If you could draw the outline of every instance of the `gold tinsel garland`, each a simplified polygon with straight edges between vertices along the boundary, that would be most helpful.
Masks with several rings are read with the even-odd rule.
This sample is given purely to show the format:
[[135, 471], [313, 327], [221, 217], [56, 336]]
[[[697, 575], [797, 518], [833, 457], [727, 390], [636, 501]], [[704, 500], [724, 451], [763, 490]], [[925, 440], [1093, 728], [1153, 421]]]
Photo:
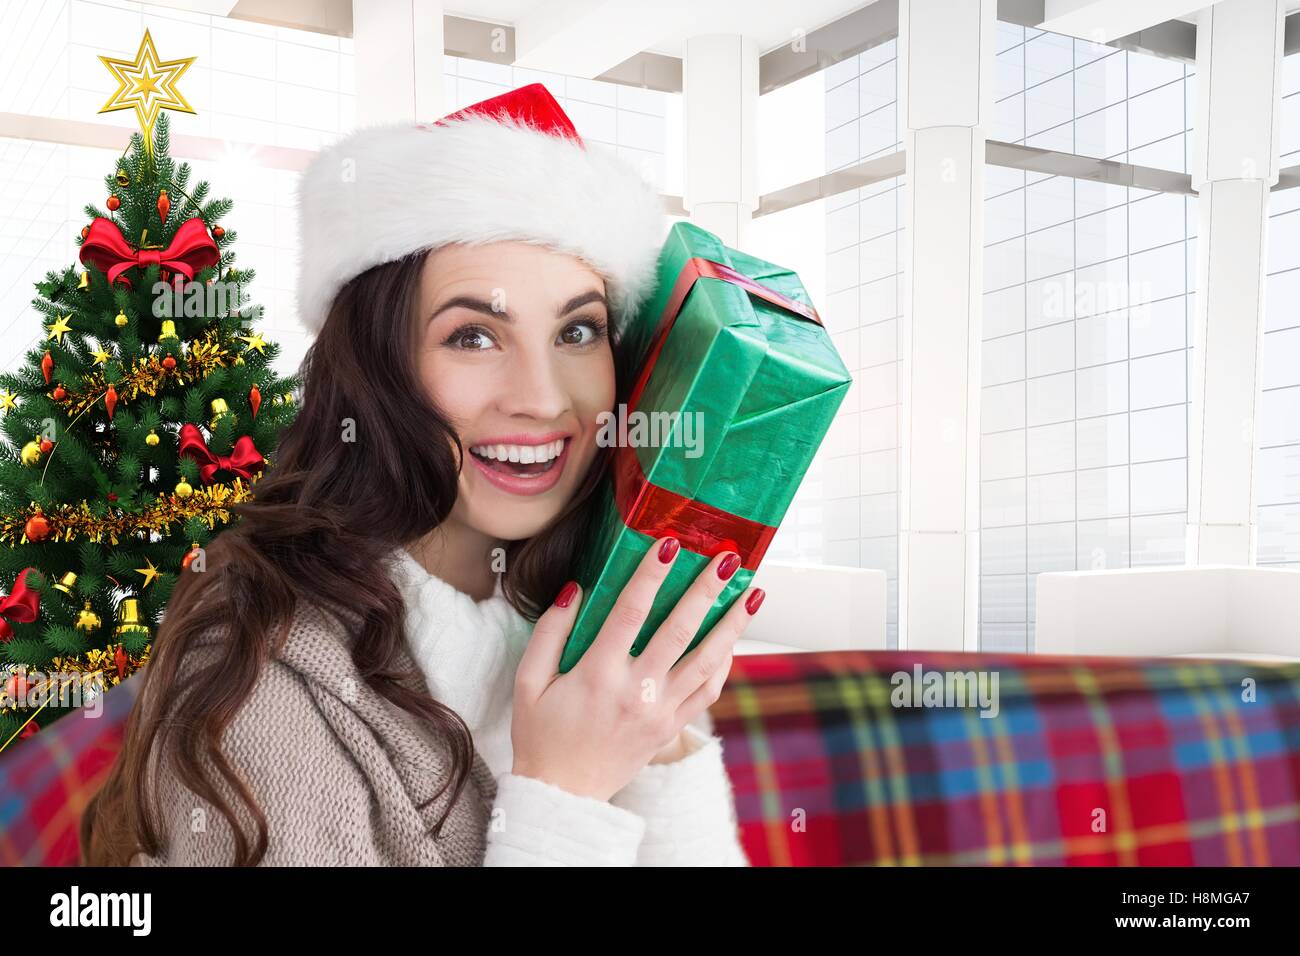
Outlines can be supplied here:
[[[104, 648], [91, 648], [78, 657], [55, 656], [48, 666], [37, 668], [7, 666], [3, 675], [6, 680], [14, 674], [43, 675], [43, 679], [31, 681], [23, 697], [28, 697], [32, 689], [48, 700], [58, 700], [64, 691], [75, 681], [81, 684], [83, 702], [89, 702], [109, 687], [117, 685], [148, 663], [152, 645], [148, 643], [138, 657], [123, 652], [123, 665], [119, 674], [117, 659], [118, 643]], [[0, 691], [0, 709], [7, 710], [27, 709]], [[52, 687], [55, 677], [62, 679], [58, 687]]]
[[[236, 477], [230, 484], [220, 483], [195, 489], [188, 497], [181, 498], [174, 494], [158, 500], [156, 504], [138, 513], [120, 511], [99, 517], [92, 514], [86, 501], [58, 506], [50, 510], [40, 509], [50, 528], [46, 541], [69, 541], [77, 537], [97, 542], [107, 535], [112, 545], [119, 544], [119, 538], [150, 532], [165, 533], [175, 523], [183, 523], [193, 517], [202, 518], [211, 531], [217, 521], [228, 522], [232, 519], [231, 507], [252, 498], [252, 487]], [[0, 517], [0, 543], [8, 544], [11, 548], [28, 542], [25, 531], [26, 522], [38, 512], [37, 506], [30, 506], [18, 515]]]
[[[230, 340], [223, 340], [217, 330], [209, 329], [200, 339], [192, 344], [173, 369], [167, 369], [157, 355], [137, 359], [119, 380], [113, 383], [119, 403], [128, 403], [144, 395], [155, 397], [160, 388], [175, 384], [184, 385], [201, 380], [217, 368], [237, 365], [238, 353]], [[102, 371], [82, 376], [82, 387], [75, 390], [65, 388], [65, 397], [57, 402], [73, 417], [103, 398], [110, 384]]]

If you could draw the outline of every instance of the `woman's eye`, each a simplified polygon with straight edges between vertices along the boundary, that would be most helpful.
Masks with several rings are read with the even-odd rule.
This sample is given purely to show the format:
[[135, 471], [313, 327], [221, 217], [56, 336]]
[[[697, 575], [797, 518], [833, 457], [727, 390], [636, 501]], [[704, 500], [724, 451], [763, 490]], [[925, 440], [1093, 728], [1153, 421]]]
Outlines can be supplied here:
[[605, 322], [594, 319], [584, 319], [573, 323], [566, 327], [560, 334], [560, 340], [563, 344], [577, 346], [586, 346], [594, 343], [604, 336], [606, 329]]
[[487, 331], [481, 327], [471, 326], [458, 329], [449, 336], [445, 343], [461, 349], [468, 350], [482, 350], [491, 349], [493, 342]]

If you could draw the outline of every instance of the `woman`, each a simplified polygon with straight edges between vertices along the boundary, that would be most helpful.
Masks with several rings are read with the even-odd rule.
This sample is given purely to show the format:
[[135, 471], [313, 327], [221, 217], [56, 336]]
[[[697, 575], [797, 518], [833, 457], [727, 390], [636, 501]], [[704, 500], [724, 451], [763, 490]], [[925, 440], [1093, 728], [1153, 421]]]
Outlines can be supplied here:
[[597, 445], [598, 417], [624, 395], [633, 359], [622, 326], [649, 293], [663, 224], [656, 194], [635, 172], [608, 153], [588, 151], [545, 88], [535, 84], [471, 107], [430, 127], [379, 127], [354, 134], [321, 154], [303, 176], [300, 197], [300, 311], [318, 337], [304, 360], [303, 407], [237, 524], [214, 540], [202, 573], [182, 575], [160, 629], [121, 756], [82, 821], [83, 862], [113, 865], [275, 865], [748, 864], [737, 840], [732, 792], [706, 712], [728, 674], [734, 643], [763, 598], [761, 590], [746, 591], [697, 647], [682, 655], [739, 561], [731, 552], [715, 556], [638, 657], [628, 652], [680, 547], [673, 537], [655, 542], [580, 662], [560, 676], [559, 657], [583, 597], [571, 574], [609, 451]]

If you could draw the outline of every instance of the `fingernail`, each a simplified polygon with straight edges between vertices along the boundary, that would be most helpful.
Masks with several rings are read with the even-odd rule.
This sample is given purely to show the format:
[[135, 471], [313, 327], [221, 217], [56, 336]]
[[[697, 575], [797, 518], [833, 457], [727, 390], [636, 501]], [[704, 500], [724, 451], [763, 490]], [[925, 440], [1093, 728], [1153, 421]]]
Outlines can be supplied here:
[[567, 608], [577, 594], [578, 586], [575, 581], [568, 581], [560, 591], [555, 600], [555, 606], [562, 608]]
[[717, 567], [717, 575], [723, 580], [728, 580], [735, 572], [739, 568], [741, 561], [739, 554], [732, 552], [727, 554]]
[[669, 537], [664, 540], [659, 547], [658, 555], [659, 561], [665, 564], [671, 562], [681, 546], [678, 539], [674, 537]]
[[751, 593], [745, 604], [745, 608], [751, 616], [755, 614], [763, 602], [765, 595], [765, 590], [758, 588]]

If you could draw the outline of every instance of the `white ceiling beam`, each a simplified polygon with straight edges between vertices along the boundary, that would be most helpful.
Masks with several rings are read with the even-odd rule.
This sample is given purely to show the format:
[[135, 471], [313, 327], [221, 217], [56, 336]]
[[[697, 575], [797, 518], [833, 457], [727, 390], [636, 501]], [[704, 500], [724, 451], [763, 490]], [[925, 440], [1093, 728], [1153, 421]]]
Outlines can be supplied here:
[[692, 12], [691, 0], [664, 0], [653, 4], [628, 0], [557, 0], [536, 5], [515, 23], [515, 66], [561, 73], [590, 79], [600, 75], [689, 25]]
[[228, 17], [238, 0], [150, 0], [156, 6], [161, 6], [200, 14], [204, 14], [221, 17]]
[[1213, 5], [1219, 0], [1143, 0], [1139, 3], [1128, 0], [1045, 0], [1044, 9], [1045, 18], [1038, 28], [1046, 31], [1067, 35], [1097, 43], [1107, 43], [1172, 19], [1187, 16], [1202, 8]]

